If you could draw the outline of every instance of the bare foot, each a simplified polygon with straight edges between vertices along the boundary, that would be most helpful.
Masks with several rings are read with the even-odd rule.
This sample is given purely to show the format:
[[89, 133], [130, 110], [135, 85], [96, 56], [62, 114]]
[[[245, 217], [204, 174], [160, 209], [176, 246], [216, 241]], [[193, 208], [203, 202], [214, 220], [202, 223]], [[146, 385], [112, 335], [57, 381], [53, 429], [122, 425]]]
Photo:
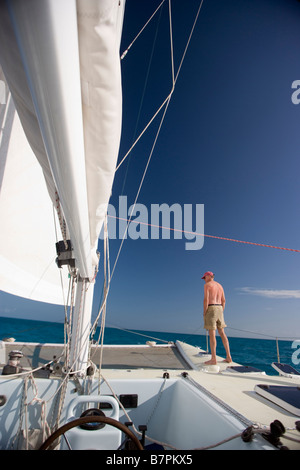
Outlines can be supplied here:
[[216, 361], [210, 360], [211, 361], [206, 361], [205, 364], [208, 365], [215, 365], [218, 363]]
[[231, 358], [227, 359], [227, 358], [221, 362], [231, 363], [232, 361], [232, 359]]

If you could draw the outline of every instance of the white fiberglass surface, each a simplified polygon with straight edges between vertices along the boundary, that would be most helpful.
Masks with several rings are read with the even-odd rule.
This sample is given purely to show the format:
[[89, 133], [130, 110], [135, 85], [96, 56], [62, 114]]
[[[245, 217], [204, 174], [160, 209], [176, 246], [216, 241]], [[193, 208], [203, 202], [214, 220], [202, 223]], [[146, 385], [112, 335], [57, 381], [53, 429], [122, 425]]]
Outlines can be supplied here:
[[[120, 407], [119, 414], [120, 422], [132, 421], [137, 429], [141, 425], [147, 425], [146, 435], [158, 442], [167, 443], [178, 449], [193, 449], [210, 445], [232, 436], [243, 431], [247, 427], [228, 411], [202, 392], [181, 378], [176, 379], [114, 380], [109, 381], [110, 388], [105, 383], [101, 383], [100, 394], [110, 396], [114, 394], [118, 397], [122, 395], [135, 395], [137, 399], [137, 407], [126, 406], [126, 415]], [[21, 404], [24, 392], [24, 381], [20, 379], [6, 379], [2, 377], [0, 383], [0, 395], [6, 396], [6, 402], [0, 409], [1, 430], [0, 435], [0, 449], [10, 448], [19, 428], [19, 419], [21, 415]], [[40, 427], [41, 401], [33, 400], [37, 393], [40, 399], [46, 403], [47, 419], [50, 426], [56, 401], [55, 393], [60, 384], [60, 380], [36, 379], [34, 383], [28, 382], [28, 395], [27, 420], [29, 429], [36, 429]], [[62, 416], [61, 423], [70, 418], [69, 413], [71, 402], [79, 396], [75, 382], [69, 380]], [[251, 444], [245, 443], [239, 438], [224, 445], [228, 448], [249, 448], [255, 446], [255, 442]], [[93, 380], [90, 392], [91, 396], [88, 407], [94, 408], [93, 395], [98, 402], [98, 380]], [[87, 431], [81, 439], [89, 441], [94, 431]], [[74, 413], [74, 418], [79, 418], [81, 410]], [[104, 412], [108, 417], [111, 411], [104, 409]], [[25, 421], [23, 416], [23, 427]]]

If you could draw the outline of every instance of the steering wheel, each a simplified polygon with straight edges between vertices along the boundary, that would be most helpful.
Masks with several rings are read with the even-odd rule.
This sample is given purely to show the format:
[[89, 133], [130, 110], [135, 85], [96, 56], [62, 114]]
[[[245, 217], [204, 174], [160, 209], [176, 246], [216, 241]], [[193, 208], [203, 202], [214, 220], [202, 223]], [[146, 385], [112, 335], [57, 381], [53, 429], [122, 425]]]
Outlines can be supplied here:
[[38, 450], [47, 450], [50, 445], [59, 437], [72, 428], [86, 424], [95, 422], [107, 424], [117, 428], [125, 433], [133, 442], [138, 450], [143, 450], [143, 447], [138, 439], [127, 426], [112, 418], [104, 416], [85, 416], [73, 420], [67, 423], [59, 428], [49, 436], [41, 446]]

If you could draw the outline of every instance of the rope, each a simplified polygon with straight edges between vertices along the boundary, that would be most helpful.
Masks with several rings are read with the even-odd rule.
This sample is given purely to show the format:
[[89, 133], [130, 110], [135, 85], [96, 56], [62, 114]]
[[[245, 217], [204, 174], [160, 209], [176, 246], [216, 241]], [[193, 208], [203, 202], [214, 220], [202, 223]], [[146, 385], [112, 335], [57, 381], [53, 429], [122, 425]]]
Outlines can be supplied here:
[[[108, 293], [107, 278], [107, 272], [106, 267], [109, 260], [108, 249], [108, 239], [107, 220], [106, 216], [104, 224], [104, 257], [104, 292], [105, 302], [103, 305], [103, 309], [100, 334], [101, 332], [101, 344], [99, 362], [99, 371], [98, 392], [100, 396], [100, 376], [102, 369], [103, 355], [104, 333], [105, 329], [106, 309], [107, 304], [106, 301]], [[108, 264], [108, 271], [109, 271], [108, 275], [110, 276], [109, 263]]]
[[169, 13], [170, 35], [172, 68], [173, 80], [172, 87], [171, 91], [163, 103], [154, 115], [140, 135], [122, 160], [117, 167], [115, 171], [119, 170], [118, 169], [127, 157], [132, 149], [136, 144], [162, 108], [166, 105], [156, 134], [152, 148], [149, 155], [148, 159], [136, 196], [129, 219], [120, 246], [112, 271], [109, 283], [110, 282], [116, 267], [123, 245], [134, 210], [146, 175], [154, 150], [170, 101], [175, 88], [176, 83], [184, 60], [188, 47], [190, 43], [195, 26], [203, 4], [203, 0], [201, 0], [189, 37], [183, 54], [181, 60], [175, 79], [174, 74], [173, 46], [172, 29], [171, 6], [171, 1], [169, 0]]
[[64, 326], [66, 335], [65, 342], [65, 366], [67, 370], [70, 365], [70, 345], [71, 333], [73, 316], [75, 300], [75, 278], [73, 275], [70, 279], [70, 291], [71, 298], [69, 312], [69, 322], [67, 318], [66, 317]]
[[[143, 135], [163, 108], [164, 106], [168, 107], [171, 97], [174, 91], [175, 86], [185, 57], [197, 22], [198, 17], [200, 13], [203, 2], [203, 0], [201, 0], [194, 22], [191, 31], [183, 54], [175, 77], [174, 79], [174, 70], [173, 47], [172, 29], [171, 8], [171, 4], [170, 0], [169, 1], [169, 11], [170, 33], [171, 54], [172, 72], [172, 87], [171, 91], [149, 121], [148, 123], [120, 162], [116, 168], [115, 173], [123, 163]], [[157, 140], [158, 134], [156, 138]]]
[[270, 335], [263, 333], [259, 332], [255, 332], [247, 330], [239, 329], [230, 327], [226, 327], [232, 330], [237, 331], [254, 334], [259, 335], [270, 338], [275, 339], [287, 340], [298, 339], [295, 337], [290, 337], [276, 336]]
[[144, 129], [132, 145], [128, 151], [120, 162], [116, 168], [115, 172], [117, 172], [117, 171], [131, 152], [132, 150], [146, 131], [148, 128], [152, 123], [156, 117], [170, 98], [173, 91], [171, 91], [171, 92], [163, 102], [161, 105], [150, 120]]
[[146, 23], [134, 39], [127, 48], [122, 54], [121, 56], [121, 60], [123, 60], [134, 43], [138, 38], [147, 26], [151, 21], [161, 7], [165, 1], [166, 0], [163, 0]]
[[61, 231], [63, 238], [64, 244], [66, 249], [68, 248], [67, 239], [66, 229], [66, 225], [62, 212], [59, 196], [56, 190], [55, 192], [55, 196], [56, 208], [60, 225]]
[[108, 214], [108, 217], [124, 221], [127, 221], [129, 226], [129, 223], [134, 223], [144, 225], [151, 227], [158, 228], [175, 232], [179, 232], [185, 234], [191, 234], [195, 236], [200, 236], [233, 242], [258, 246], [263, 247], [271, 248], [280, 250], [284, 250], [294, 252], [300, 253], [300, 249], [295, 249], [264, 244], [255, 242], [251, 242], [242, 240], [218, 236], [205, 234], [179, 229], [177, 229], [160, 225], [152, 224], [144, 222], [132, 220], [129, 216], [129, 219], [128, 219]]
[[34, 391], [34, 396], [30, 402], [26, 404], [28, 405], [26, 406], [31, 405], [35, 402], [40, 403], [41, 407], [41, 421], [43, 436], [43, 442], [51, 433], [50, 428], [47, 422], [47, 402], [44, 400], [38, 397], [38, 390], [36, 382], [35, 382], [33, 374], [30, 375], [30, 376], [32, 383], [32, 387]]
[[170, 49], [172, 75], [172, 80], [173, 88], [174, 90], [175, 81], [174, 62], [173, 40], [172, 27], [172, 23], [171, 4], [171, 0], [169, 0], [169, 20], [170, 38]]
[[[1, 146], [3, 136], [4, 134], [4, 130], [6, 126], [6, 122], [10, 106], [12, 98], [11, 95], [10, 90], [7, 97], [7, 104], [6, 104], [4, 113], [2, 121], [2, 126], [0, 129], [0, 144]], [[15, 114], [15, 111], [14, 112]]]
[[[41, 423], [42, 439], [45, 440], [51, 433], [51, 431], [47, 421], [47, 402], [44, 400], [38, 397], [38, 389], [33, 374], [34, 370], [32, 370], [25, 375], [24, 380], [23, 392], [21, 401], [19, 426], [15, 437], [11, 444], [13, 449], [16, 440], [20, 438], [22, 431], [22, 427], [23, 419], [24, 417], [24, 441], [25, 449], [28, 450], [29, 446], [29, 437], [28, 412], [28, 407], [35, 402], [39, 403], [41, 406], [41, 410], [40, 415]], [[28, 384], [30, 379], [32, 383], [33, 394], [33, 398], [28, 402]], [[23, 374], [16, 374], [18, 377]], [[14, 377], [11, 374], [10, 377]], [[35, 370], [41, 369], [39, 368]]]
[[127, 329], [114, 326], [113, 328], [119, 329], [119, 330], [131, 333], [137, 335], [145, 337], [152, 339], [153, 339], [169, 344], [170, 342], [166, 340], [161, 339], [159, 338], [144, 334], [133, 331]]
[[[132, 141], [131, 145], [133, 145], [135, 141], [141, 114], [147, 87], [149, 78], [150, 71], [157, 39], [161, 18], [162, 13], [162, 9], [161, 9], [157, 24], [156, 30], [152, 45], [152, 48], [148, 64], [148, 67], [146, 75], [143, 89], [141, 98], [138, 112], [135, 126], [133, 134]], [[132, 157], [132, 153], [127, 161], [127, 165], [122, 187], [121, 194], [123, 194], [124, 189], [127, 179], [128, 172], [129, 168], [130, 160]]]
[[120, 246], [113, 268], [111, 277], [112, 277], [116, 267], [124, 242], [125, 238], [127, 235], [129, 224], [131, 221], [132, 216], [142, 187], [153, 153], [157, 140], [158, 136], [160, 132], [163, 121], [165, 117], [168, 106], [170, 102], [170, 97], [166, 107], [160, 123], [159, 128], [156, 135], [155, 140], [153, 145], [146, 165], [136, 196], [129, 218]]

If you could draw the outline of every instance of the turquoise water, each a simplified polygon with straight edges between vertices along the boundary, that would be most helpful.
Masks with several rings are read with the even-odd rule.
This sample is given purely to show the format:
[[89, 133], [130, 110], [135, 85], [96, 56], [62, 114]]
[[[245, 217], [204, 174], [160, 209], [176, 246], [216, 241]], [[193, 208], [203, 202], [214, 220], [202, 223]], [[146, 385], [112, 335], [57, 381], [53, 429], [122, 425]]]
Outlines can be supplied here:
[[[20, 341], [44, 343], [63, 343], [64, 339], [64, 327], [62, 323], [49, 322], [0, 317], [0, 339], [7, 337], [14, 337], [16, 341]], [[277, 375], [276, 371], [271, 367], [271, 363], [278, 361], [277, 352], [276, 341], [269, 339], [261, 339], [229, 337], [230, 347], [233, 360], [244, 365], [251, 365], [260, 369], [271, 375]], [[147, 340], [151, 340], [155, 339], [158, 343], [160, 339], [164, 341], [173, 341], [180, 340], [202, 348], [206, 350], [207, 345], [206, 336], [202, 335], [190, 335], [179, 333], [172, 333], [152, 331], [143, 331], [137, 330], [125, 331], [120, 329], [107, 327], [105, 331], [104, 344], [144, 344]], [[293, 363], [293, 354], [296, 350], [292, 348], [293, 340], [289, 341], [279, 341], [279, 346], [280, 362], [289, 364], [300, 371], [300, 366]], [[217, 354], [224, 357], [224, 351], [221, 340], [218, 336], [217, 339]], [[97, 332], [94, 339], [98, 338]]]

